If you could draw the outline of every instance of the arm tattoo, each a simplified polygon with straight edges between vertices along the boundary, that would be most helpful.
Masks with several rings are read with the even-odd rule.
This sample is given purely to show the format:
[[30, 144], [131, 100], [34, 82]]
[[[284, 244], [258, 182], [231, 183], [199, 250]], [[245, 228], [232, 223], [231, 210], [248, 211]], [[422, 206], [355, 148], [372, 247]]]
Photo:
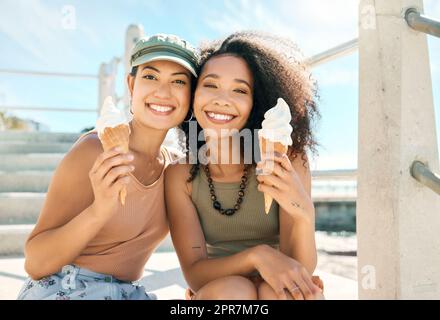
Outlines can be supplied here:
[[291, 202], [291, 204], [295, 207], [302, 209], [300, 205], [296, 202]]

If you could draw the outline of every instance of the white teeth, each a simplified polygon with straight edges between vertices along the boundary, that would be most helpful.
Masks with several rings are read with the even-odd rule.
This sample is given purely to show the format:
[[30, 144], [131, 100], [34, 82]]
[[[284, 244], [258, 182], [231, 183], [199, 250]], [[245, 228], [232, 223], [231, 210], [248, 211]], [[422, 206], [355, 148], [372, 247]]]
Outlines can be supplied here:
[[153, 104], [150, 104], [149, 107], [154, 110], [158, 112], [162, 112], [165, 113], [170, 111], [175, 108], [168, 106], [161, 106]]
[[232, 115], [221, 114], [219, 114], [212, 112], [207, 112], [208, 116], [217, 120], [224, 121], [228, 121], [234, 118], [233, 117]]

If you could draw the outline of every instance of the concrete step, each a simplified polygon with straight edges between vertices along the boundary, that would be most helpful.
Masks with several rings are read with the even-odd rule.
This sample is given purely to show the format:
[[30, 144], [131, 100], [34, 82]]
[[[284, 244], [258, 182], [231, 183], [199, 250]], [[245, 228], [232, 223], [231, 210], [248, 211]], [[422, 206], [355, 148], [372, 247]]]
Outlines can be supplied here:
[[0, 193], [0, 225], [29, 224], [36, 223], [45, 199], [46, 193], [29, 193], [21, 192], [19, 193]]
[[32, 132], [10, 131], [0, 131], [0, 142], [6, 142], [4, 141], [14, 142], [18, 141], [35, 143], [36, 142], [57, 142], [72, 143], [77, 140], [80, 135], [79, 133], [72, 133], [38, 132]]
[[14, 141], [16, 142], [8, 141], [0, 141], [0, 154], [18, 154], [41, 153], [65, 153], [72, 147], [73, 143], [69, 142], [36, 142]]
[[29, 154], [5, 154], [0, 156], [0, 167], [2, 171], [8, 171], [33, 170], [44, 170], [42, 171], [54, 170], [59, 163], [65, 155], [64, 153], [31, 153]]
[[52, 171], [28, 171], [6, 172], [0, 172], [0, 192], [47, 192], [48, 187], [53, 173]]
[[[33, 224], [21, 225], [0, 225], [0, 256], [15, 255], [22, 255], [24, 251], [24, 244], [30, 233], [33, 230], [34, 226]], [[159, 252], [168, 252], [174, 250], [171, 239], [169, 233], [166, 238], [162, 242], [159, 246], [156, 251]]]
[[0, 255], [19, 255], [24, 253], [24, 245], [27, 238], [35, 225], [0, 225]]

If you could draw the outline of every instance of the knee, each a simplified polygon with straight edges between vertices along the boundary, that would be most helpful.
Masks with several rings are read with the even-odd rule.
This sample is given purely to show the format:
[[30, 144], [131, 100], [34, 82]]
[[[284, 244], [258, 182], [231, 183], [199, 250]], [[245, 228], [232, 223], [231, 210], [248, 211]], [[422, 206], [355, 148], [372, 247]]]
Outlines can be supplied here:
[[277, 300], [279, 299], [275, 292], [266, 282], [263, 282], [259, 285], [258, 290], [258, 300]]
[[[261, 300], [279, 300], [280, 298], [268, 283], [264, 282], [263, 282], [259, 285], [258, 290], [258, 299]], [[306, 299], [311, 300], [325, 300], [325, 298], [320, 289], [316, 289], [316, 291], [310, 296], [306, 297]], [[293, 296], [288, 292], [286, 290], [285, 295], [285, 299], [290, 300], [294, 300]]]
[[258, 298], [256, 289], [254, 284], [248, 279], [244, 277], [240, 276], [231, 276], [217, 279], [207, 284], [199, 290], [196, 294], [195, 299], [198, 300], [255, 300]]

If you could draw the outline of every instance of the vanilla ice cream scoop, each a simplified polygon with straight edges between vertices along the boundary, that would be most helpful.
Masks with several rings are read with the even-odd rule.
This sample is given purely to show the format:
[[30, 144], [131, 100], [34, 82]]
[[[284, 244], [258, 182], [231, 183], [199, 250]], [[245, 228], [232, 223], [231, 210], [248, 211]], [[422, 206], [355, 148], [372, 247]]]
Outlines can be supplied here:
[[116, 127], [120, 125], [128, 125], [128, 120], [125, 114], [120, 110], [116, 107], [111, 96], [108, 96], [104, 101], [100, 114], [96, 122], [96, 129], [100, 138], [102, 133], [103, 133], [105, 128], [111, 127], [112, 128]]
[[265, 119], [262, 123], [262, 128], [259, 132], [260, 137], [261, 137], [274, 142], [278, 142], [286, 146], [292, 145], [291, 134], [293, 130], [292, 126], [290, 125], [291, 117], [290, 108], [283, 98], [278, 98], [276, 106], [268, 110], [264, 115]]

